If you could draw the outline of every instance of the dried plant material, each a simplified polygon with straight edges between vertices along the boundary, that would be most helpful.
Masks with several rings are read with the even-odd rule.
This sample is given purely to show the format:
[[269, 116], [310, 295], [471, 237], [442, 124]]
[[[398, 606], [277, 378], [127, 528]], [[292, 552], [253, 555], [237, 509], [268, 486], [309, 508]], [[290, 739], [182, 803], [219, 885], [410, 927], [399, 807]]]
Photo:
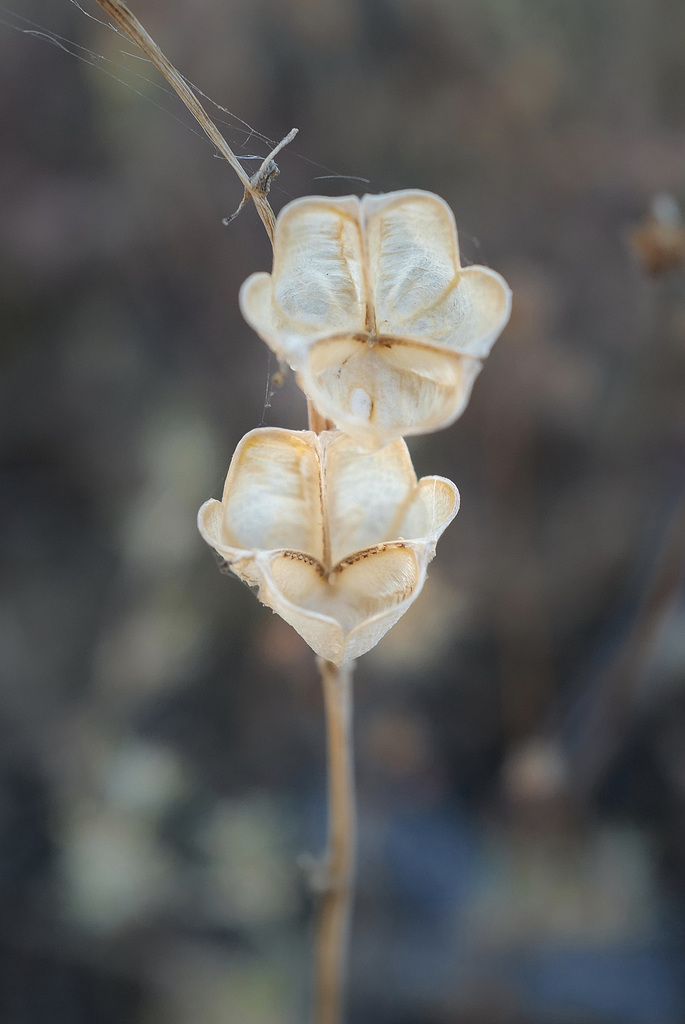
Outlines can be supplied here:
[[322, 416], [367, 446], [380, 446], [398, 437], [431, 431], [448, 425], [463, 412], [482, 362], [510, 316], [510, 290], [500, 275], [484, 266], [461, 268], [455, 220], [449, 206], [438, 196], [415, 189], [385, 195], [341, 198], [305, 197], [285, 206], [276, 223], [273, 272], [253, 274], [243, 285], [240, 298], [243, 315], [274, 352], [296, 370], [299, 384]]
[[237, 209], [225, 222], [230, 223], [238, 214], [247, 202], [252, 199], [272, 243], [274, 235], [275, 218], [267, 198], [272, 180], [280, 172], [273, 158], [296, 136], [298, 129], [293, 129], [270, 153], [253, 176], [248, 176], [228, 144], [186, 81], [170, 62], [140, 22], [122, 0], [96, 0], [102, 8], [117, 23], [131, 40], [138, 45], [173, 88], [218, 150], [234, 170], [243, 185], [243, 197]]
[[356, 658], [373, 647], [419, 595], [439, 536], [458, 511], [459, 497], [455, 485], [442, 477], [427, 477], [417, 481], [406, 444], [400, 440], [372, 452], [340, 432], [291, 431], [278, 428], [262, 428], [249, 432], [238, 445], [229, 470], [221, 503], [213, 499], [203, 504], [197, 520], [201, 534], [240, 578], [259, 589], [258, 597], [294, 627], [319, 656], [337, 665]]
[[630, 246], [646, 272], [651, 275], [657, 276], [685, 263], [685, 226], [682, 221], [678, 204], [672, 196], [660, 193], [652, 202], [650, 211], [639, 224], [634, 227], [629, 235]]

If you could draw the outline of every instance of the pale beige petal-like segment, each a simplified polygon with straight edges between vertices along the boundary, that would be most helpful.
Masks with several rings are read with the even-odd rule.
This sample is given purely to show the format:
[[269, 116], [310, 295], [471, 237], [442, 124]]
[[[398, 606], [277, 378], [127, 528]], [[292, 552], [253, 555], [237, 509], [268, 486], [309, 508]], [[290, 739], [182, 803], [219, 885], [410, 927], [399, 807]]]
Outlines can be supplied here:
[[405, 190], [385, 195], [363, 197], [362, 214], [365, 232], [369, 279], [374, 301], [377, 334], [406, 333], [397, 329], [397, 322], [411, 320], [417, 310], [430, 306], [452, 283], [460, 264], [456, 226], [451, 209], [439, 196], [417, 190]]
[[270, 607], [295, 629], [311, 648], [319, 655], [338, 664], [342, 663], [344, 652], [344, 635], [342, 626], [335, 617], [327, 613], [331, 603], [325, 600], [329, 589], [325, 572], [320, 564], [299, 552], [272, 552], [260, 559], [264, 563], [263, 581], [259, 591], [259, 599]]
[[353, 439], [336, 431], [313, 433], [264, 428], [250, 432], [239, 444], [229, 469], [222, 501], [210, 500], [201, 508], [197, 521], [203, 537], [224, 557], [236, 575], [259, 590], [259, 598], [292, 625], [319, 655], [337, 663], [359, 656], [375, 644], [419, 594], [438, 537], [458, 510], [458, 492], [452, 483], [440, 477], [417, 479], [405, 443], [399, 440], [378, 451], [360, 447]]
[[409, 335], [430, 337], [432, 341], [458, 353], [483, 360], [489, 353], [495, 341], [509, 320], [511, 309], [511, 292], [501, 276], [489, 268], [474, 266], [459, 270], [454, 281], [434, 303], [421, 309], [417, 308], [407, 320], [404, 329]]
[[421, 566], [413, 548], [401, 542], [378, 546], [357, 552], [336, 565], [330, 576], [333, 599], [342, 605], [341, 616], [343, 624], [349, 632], [365, 620], [385, 613], [390, 609], [403, 603], [412, 596], [420, 578]]
[[[215, 499], [208, 499], [201, 507], [198, 513], [198, 528], [204, 540], [226, 558], [232, 557], [235, 551], [231, 546], [224, 543], [222, 532], [224, 512], [222, 503]], [[230, 556], [225, 552], [230, 551]]]
[[272, 275], [254, 273], [243, 285], [240, 295], [241, 310], [249, 324], [284, 358], [295, 361], [303, 345], [313, 338], [341, 331], [357, 332], [364, 329], [366, 321], [366, 287], [364, 276], [363, 244], [359, 219], [359, 201], [353, 196], [338, 200], [319, 197], [307, 197], [288, 204], [279, 217], [274, 246], [274, 262]]
[[312, 346], [307, 359], [298, 376], [301, 386], [323, 416], [335, 422], [338, 428], [368, 446], [379, 446], [399, 437], [429, 432], [448, 425], [460, 415], [469, 399], [473, 383], [481, 367], [478, 360], [410, 342], [381, 340], [374, 344], [351, 338], [332, 338], [319, 341]]
[[288, 359], [286, 333], [274, 315], [272, 299], [273, 288], [271, 274], [264, 272], [256, 272], [249, 276], [240, 288], [239, 297], [239, 304], [244, 319], [269, 346], [279, 358]]
[[321, 435], [325, 458], [326, 502], [330, 556], [330, 563], [334, 565], [355, 552], [397, 538], [398, 511], [406, 508], [417, 490], [417, 481], [407, 447], [401, 440], [374, 451], [363, 448], [352, 438], [337, 432], [328, 432]]
[[456, 226], [451, 209], [440, 197], [414, 189], [385, 196], [365, 196], [362, 202], [367, 245], [368, 274], [374, 301], [377, 333], [422, 339], [475, 358], [484, 358], [508, 320], [510, 313], [510, 291], [500, 274], [483, 267], [461, 269]]
[[295, 628], [317, 654], [337, 664], [358, 657], [374, 646], [404, 612], [419, 593], [425, 578], [425, 567], [410, 546], [388, 545], [357, 553], [352, 560], [341, 563], [331, 574], [325, 575], [320, 566], [292, 552], [273, 554], [260, 598], [271, 607]]
[[335, 572], [335, 587], [344, 601], [353, 608], [363, 609], [363, 614], [357, 616], [356, 622], [350, 622], [345, 639], [344, 660], [353, 660], [372, 648], [405, 612], [421, 591], [425, 580], [428, 559], [422, 549], [402, 544], [384, 546], [358, 553], [354, 558], [343, 562]]
[[413, 493], [410, 501], [402, 513], [400, 520], [395, 526], [396, 535], [405, 539], [421, 539], [426, 543], [435, 544], [445, 529], [456, 515], [459, 509], [460, 501], [459, 493], [455, 485], [445, 477], [422, 477]]
[[224, 487], [222, 535], [223, 546], [245, 550], [289, 548], [307, 551], [315, 558], [323, 558], [323, 515], [321, 499], [319, 444], [316, 434], [308, 431], [297, 432], [276, 428], [258, 428], [245, 436], [236, 449]]

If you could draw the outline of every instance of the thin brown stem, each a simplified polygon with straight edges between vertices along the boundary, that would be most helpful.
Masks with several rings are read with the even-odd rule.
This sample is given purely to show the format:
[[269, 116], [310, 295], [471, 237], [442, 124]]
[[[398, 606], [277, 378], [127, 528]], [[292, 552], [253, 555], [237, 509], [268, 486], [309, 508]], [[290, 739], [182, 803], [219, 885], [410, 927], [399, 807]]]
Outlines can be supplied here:
[[328, 754], [328, 786], [329, 808], [328, 847], [325, 862], [325, 883], [322, 891], [315, 947], [315, 974], [312, 1024], [338, 1024], [342, 1021], [344, 988], [354, 884], [356, 833], [352, 741], [352, 666], [338, 667], [328, 661], [318, 659], [323, 685], [327, 730]]
[[275, 156], [298, 132], [294, 128], [267, 157], [255, 175], [248, 176], [223, 136], [209, 116], [195, 94], [185, 80], [167, 58], [140, 22], [122, 0], [96, 0], [102, 8], [113, 19], [133, 42], [141, 49], [167, 80], [196, 119], [207, 135], [234, 170], [243, 185], [244, 197], [235, 215], [251, 197], [272, 244], [274, 239], [275, 215], [266, 197], [273, 177], [279, 172], [273, 160]]
[[309, 397], [307, 395], [307, 405], [309, 429], [319, 434], [324, 431], [334, 429], [334, 424], [320, 414]]

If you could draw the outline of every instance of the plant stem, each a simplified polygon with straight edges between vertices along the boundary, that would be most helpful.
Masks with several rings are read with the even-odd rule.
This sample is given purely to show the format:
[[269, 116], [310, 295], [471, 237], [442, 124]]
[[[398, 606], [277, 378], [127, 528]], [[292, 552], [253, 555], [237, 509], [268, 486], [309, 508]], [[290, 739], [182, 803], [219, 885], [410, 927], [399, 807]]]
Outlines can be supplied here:
[[309, 429], [319, 434], [324, 431], [334, 429], [334, 424], [323, 417], [318, 411], [307, 395], [307, 405]]
[[140, 22], [122, 0], [97, 0], [100, 6], [140, 48], [168, 81], [218, 150], [236, 173], [244, 189], [243, 199], [235, 213], [228, 221], [232, 220], [249, 199], [253, 200], [273, 247], [275, 224], [275, 217], [267, 198], [272, 178], [279, 172], [273, 161], [278, 152], [295, 137], [298, 129], [293, 129], [272, 151], [265, 159], [255, 175], [248, 176], [230, 147], [210, 117], [185, 79], [170, 62]]
[[328, 793], [329, 805], [328, 846], [325, 861], [325, 886], [322, 893], [315, 945], [315, 970], [313, 1024], [341, 1024], [343, 1008], [343, 999], [354, 883], [356, 832], [353, 762], [352, 725], [352, 666], [339, 667], [319, 657], [318, 663], [322, 678], [327, 728], [328, 758]]

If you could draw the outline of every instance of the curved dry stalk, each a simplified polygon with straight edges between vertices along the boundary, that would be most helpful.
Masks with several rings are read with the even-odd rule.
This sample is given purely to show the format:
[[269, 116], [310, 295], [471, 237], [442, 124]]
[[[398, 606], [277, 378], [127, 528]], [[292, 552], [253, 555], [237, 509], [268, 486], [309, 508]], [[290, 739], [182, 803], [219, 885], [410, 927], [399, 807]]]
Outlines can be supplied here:
[[354, 790], [352, 728], [352, 668], [350, 663], [339, 668], [330, 662], [319, 658], [318, 663], [322, 678], [327, 725], [329, 822], [328, 827], [328, 846], [324, 864], [325, 872], [315, 944], [315, 973], [312, 1024], [338, 1024], [342, 1020], [344, 988], [354, 884], [356, 834], [356, 820]]
[[274, 239], [275, 217], [267, 198], [272, 179], [279, 171], [274, 162], [275, 155], [294, 138], [298, 130], [294, 129], [273, 149], [253, 176], [248, 176], [225, 139], [207, 113], [195, 94], [139, 21], [122, 0], [97, 0], [102, 9], [117, 23], [126, 34], [146, 55], [166, 79], [196, 119], [207, 135], [234, 170], [243, 185], [244, 195], [240, 205], [229, 221], [233, 219], [249, 199], [253, 200], [272, 244]]

